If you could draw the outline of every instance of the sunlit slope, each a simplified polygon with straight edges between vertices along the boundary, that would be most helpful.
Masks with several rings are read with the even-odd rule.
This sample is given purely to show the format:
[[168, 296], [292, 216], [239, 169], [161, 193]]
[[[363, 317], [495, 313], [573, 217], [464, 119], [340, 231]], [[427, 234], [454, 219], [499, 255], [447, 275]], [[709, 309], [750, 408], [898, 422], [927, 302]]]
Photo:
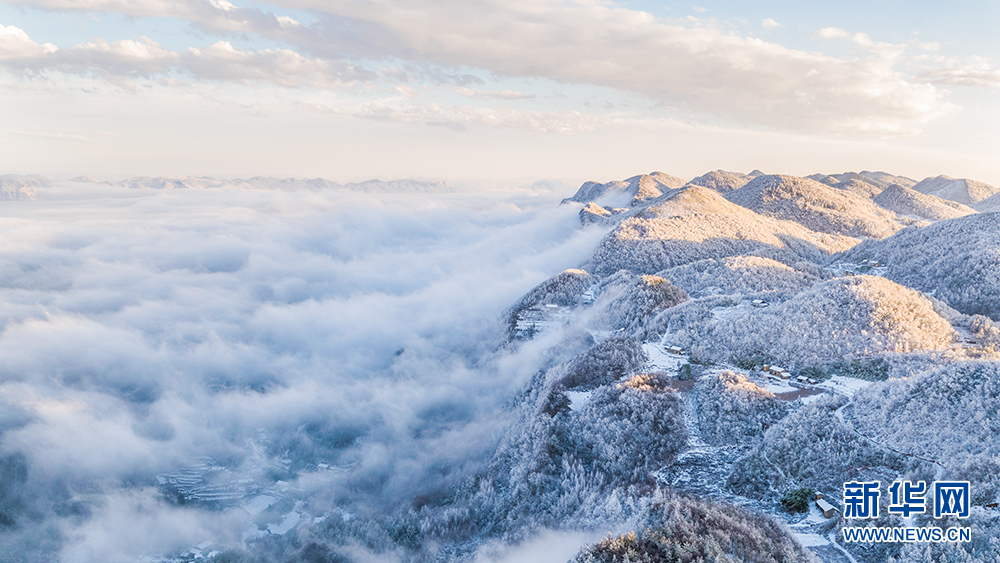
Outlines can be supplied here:
[[968, 205], [974, 204], [998, 193], [1000, 189], [985, 183], [969, 179], [958, 179], [943, 175], [932, 178], [927, 178], [911, 187], [921, 193], [931, 195]]
[[691, 180], [687, 185], [707, 187], [721, 193], [727, 193], [739, 188], [749, 182], [754, 177], [747, 175], [729, 172], [721, 170], [715, 170], [707, 173]]
[[758, 177], [742, 187], [726, 195], [729, 201], [769, 217], [794, 221], [814, 231], [858, 237], [883, 238], [902, 228], [895, 214], [879, 207], [866, 197], [845, 190], [841, 190], [809, 179], [780, 175], [767, 175]]
[[669, 280], [695, 297], [716, 294], [730, 294], [779, 293], [794, 293], [818, 281], [815, 275], [792, 267], [772, 259], [759, 256], [731, 256], [724, 258], [702, 260], [662, 271], [659, 275]]
[[903, 215], [909, 215], [935, 221], [960, 217], [976, 213], [976, 210], [965, 205], [931, 195], [926, 195], [915, 190], [896, 185], [892, 185], [873, 198], [876, 204], [890, 211]]
[[654, 273], [663, 269], [706, 259], [757, 253], [784, 263], [793, 263], [803, 260], [823, 261], [829, 254], [848, 249], [859, 242], [855, 238], [813, 232], [799, 224], [763, 216], [726, 200], [723, 196], [708, 188], [693, 186], [663, 196], [625, 220], [600, 243], [589, 267], [600, 276], [624, 269], [638, 273]]
[[853, 276], [830, 280], [815, 285], [785, 302], [762, 309], [749, 309], [746, 314], [725, 322], [719, 322], [700, 342], [694, 339], [690, 347], [717, 361], [742, 361], [753, 356], [767, 356], [767, 360], [798, 367], [820, 366], [850, 358], [861, 359], [885, 352], [908, 352], [944, 349], [953, 342], [954, 332], [950, 324], [935, 312], [929, 299], [918, 292], [881, 277], [871, 276]]

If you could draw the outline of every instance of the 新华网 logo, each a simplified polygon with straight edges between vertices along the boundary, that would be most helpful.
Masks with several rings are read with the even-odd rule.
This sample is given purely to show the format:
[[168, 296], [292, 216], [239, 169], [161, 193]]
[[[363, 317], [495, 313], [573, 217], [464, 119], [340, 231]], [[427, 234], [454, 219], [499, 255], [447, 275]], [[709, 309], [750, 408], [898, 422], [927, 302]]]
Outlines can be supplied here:
[[[846, 542], [971, 542], [971, 528], [965, 527], [939, 528], [935, 526], [921, 527], [844, 527], [843, 532]], [[880, 510], [881, 482], [877, 481], [854, 481], [843, 484], [843, 514], [845, 518], [866, 520], [878, 518]], [[934, 481], [931, 489], [933, 493], [933, 518], [938, 519], [951, 516], [961, 519], [970, 517], [970, 485], [968, 481]], [[895, 481], [888, 487], [889, 499], [887, 512], [909, 518], [917, 514], [927, 514], [928, 487], [926, 482]]]

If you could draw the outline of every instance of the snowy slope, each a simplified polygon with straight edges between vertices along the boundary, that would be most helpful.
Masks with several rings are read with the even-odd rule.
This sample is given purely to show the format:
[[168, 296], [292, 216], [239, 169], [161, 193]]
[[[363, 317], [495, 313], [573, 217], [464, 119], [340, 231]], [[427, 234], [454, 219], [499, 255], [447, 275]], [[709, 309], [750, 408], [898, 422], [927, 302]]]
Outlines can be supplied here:
[[893, 213], [879, 207], [867, 198], [808, 179], [781, 175], [768, 175], [758, 177], [742, 187], [726, 195], [728, 200], [766, 216], [797, 222], [814, 231], [858, 237], [883, 238], [899, 230], [902, 226]]
[[916, 184], [911, 188], [921, 193], [935, 196], [967, 205], [973, 204], [986, 199], [1000, 192], [1000, 190], [990, 185], [970, 179], [958, 179], [943, 175], [932, 178], [927, 178]]
[[976, 213], [976, 210], [961, 204], [934, 196], [921, 193], [915, 190], [896, 185], [887, 188], [874, 198], [875, 203], [886, 209], [902, 215], [911, 215], [930, 220], [940, 220], [960, 217]]

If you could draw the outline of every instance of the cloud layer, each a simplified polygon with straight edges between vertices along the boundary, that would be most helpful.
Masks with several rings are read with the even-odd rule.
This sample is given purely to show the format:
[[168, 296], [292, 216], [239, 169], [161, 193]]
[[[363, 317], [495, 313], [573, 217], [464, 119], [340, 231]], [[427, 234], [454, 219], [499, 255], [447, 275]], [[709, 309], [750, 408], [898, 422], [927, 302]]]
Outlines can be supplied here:
[[[458, 194], [377, 196], [334, 192], [294, 193], [217, 190], [141, 191], [73, 183], [40, 190], [43, 200], [3, 209], [0, 356], [0, 461], [23, 455], [27, 465], [27, 513], [15, 512], [19, 528], [0, 533], [1, 552], [84, 561], [131, 561], [145, 553], [181, 548], [208, 539], [222, 543], [238, 540], [242, 520], [229, 514], [169, 505], [156, 493], [154, 474], [175, 470], [203, 455], [249, 470], [288, 450], [297, 463], [329, 463], [354, 468], [338, 477], [317, 481], [307, 470], [295, 486], [315, 489], [311, 503], [333, 503], [356, 512], [393, 506], [419, 492], [455, 481], [476, 467], [505, 423], [495, 412], [532, 370], [534, 352], [486, 363], [498, 341], [498, 314], [540, 279], [583, 260], [601, 233], [578, 231], [576, 213], [534, 196]], [[125, 521], [134, 523], [127, 542], [121, 532]]]

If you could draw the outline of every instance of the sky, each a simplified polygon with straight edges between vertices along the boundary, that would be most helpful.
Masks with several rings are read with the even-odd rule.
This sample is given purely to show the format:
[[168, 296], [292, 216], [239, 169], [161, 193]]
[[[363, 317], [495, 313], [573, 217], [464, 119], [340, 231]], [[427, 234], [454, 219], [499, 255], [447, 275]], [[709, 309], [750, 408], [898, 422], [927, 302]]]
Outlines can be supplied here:
[[1000, 41], [994, 32], [1000, 9], [996, 2], [840, 2], [817, 5], [783, 0], [678, 2], [521, 0], [279, 0], [271, 3], [216, 0], [0, 0], [0, 171], [68, 177], [83, 174], [109, 179], [137, 175], [173, 175], [322, 177], [340, 182], [370, 179], [426, 178], [478, 185], [558, 179], [572, 183], [590, 179], [605, 181], [657, 170], [688, 178], [716, 169], [797, 174], [882, 170], [916, 179], [942, 174], [1000, 184], [998, 125], [1000, 121]]

